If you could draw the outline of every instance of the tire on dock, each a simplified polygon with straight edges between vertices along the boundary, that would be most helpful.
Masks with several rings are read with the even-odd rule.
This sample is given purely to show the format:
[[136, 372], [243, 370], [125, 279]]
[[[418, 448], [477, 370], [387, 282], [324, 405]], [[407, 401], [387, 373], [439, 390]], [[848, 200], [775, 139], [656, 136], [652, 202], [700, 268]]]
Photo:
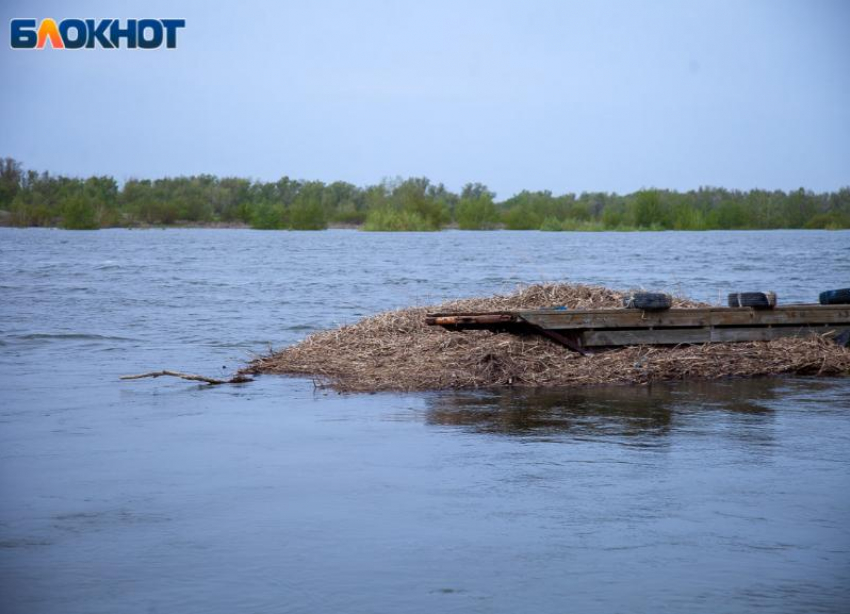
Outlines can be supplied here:
[[626, 295], [623, 300], [625, 307], [631, 309], [640, 309], [646, 311], [663, 311], [671, 308], [672, 304], [672, 300], [669, 295], [662, 293], [650, 293], [639, 292]]
[[835, 305], [850, 304], [850, 288], [844, 288], [842, 289], [830, 290], [819, 293], [819, 302], [823, 305]]
[[772, 309], [776, 304], [776, 295], [772, 292], [739, 292], [728, 294], [728, 305], [733, 308], [744, 307], [750, 307], [756, 309]]

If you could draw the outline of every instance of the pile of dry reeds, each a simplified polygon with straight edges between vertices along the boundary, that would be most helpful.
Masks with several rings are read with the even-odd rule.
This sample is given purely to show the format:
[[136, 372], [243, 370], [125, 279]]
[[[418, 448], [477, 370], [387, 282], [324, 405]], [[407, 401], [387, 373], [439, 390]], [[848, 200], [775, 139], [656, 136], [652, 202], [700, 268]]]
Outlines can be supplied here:
[[[668, 347], [649, 346], [621, 348], [585, 357], [540, 336], [520, 336], [482, 331], [451, 332], [425, 323], [425, 313], [469, 311], [481, 312], [531, 309], [562, 306], [572, 309], [613, 308], [622, 306], [623, 293], [604, 288], [584, 285], [550, 284], [524, 287], [511, 294], [449, 302], [438, 306], [408, 308], [379, 314], [351, 325], [311, 335], [300, 343], [253, 361], [244, 372], [309, 375], [341, 391], [416, 390], [502, 386], [571, 386], [618, 383], [646, 383], [651, 381], [787, 374], [838, 375], [850, 373], [850, 351], [820, 337], [780, 339], [775, 341]], [[674, 307], [700, 306], [694, 301], [674, 299]]]

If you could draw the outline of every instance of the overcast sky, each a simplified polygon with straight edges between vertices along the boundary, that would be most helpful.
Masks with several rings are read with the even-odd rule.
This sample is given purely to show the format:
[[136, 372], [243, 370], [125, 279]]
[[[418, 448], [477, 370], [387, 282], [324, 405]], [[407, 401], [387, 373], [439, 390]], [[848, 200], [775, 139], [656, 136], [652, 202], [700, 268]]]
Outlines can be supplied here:
[[[205, 173], [270, 180], [284, 176], [368, 184], [393, 176], [426, 176], [455, 190], [471, 180], [486, 183], [503, 199], [522, 189], [629, 192], [644, 186], [687, 190], [701, 186], [830, 190], [850, 184], [850, 1], [614, 2], [565, 1], [407, 2], [41, 2], [30, 0], [0, 4], [3, 27], [0, 155], [18, 158], [26, 167], [73, 175], [110, 174], [119, 179]], [[12, 51], [9, 46], [9, 18], [185, 17], [176, 50]]]

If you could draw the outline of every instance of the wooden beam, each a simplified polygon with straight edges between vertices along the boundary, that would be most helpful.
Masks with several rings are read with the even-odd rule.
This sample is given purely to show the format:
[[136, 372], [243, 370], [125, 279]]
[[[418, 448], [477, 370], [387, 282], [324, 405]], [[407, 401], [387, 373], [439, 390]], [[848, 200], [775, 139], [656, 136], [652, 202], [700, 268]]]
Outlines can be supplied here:
[[612, 330], [586, 331], [581, 334], [582, 346], [587, 347], [637, 345], [664, 345], [697, 344], [711, 342], [711, 331], [708, 327], [689, 329], [684, 328], [676, 329], [646, 330]]
[[624, 330], [600, 330], [583, 332], [580, 337], [583, 347], [638, 345], [664, 345], [697, 344], [715, 342], [765, 341], [785, 337], [798, 337], [813, 334], [827, 334], [831, 336], [850, 330], [850, 326], [829, 326], [797, 327], [752, 327], [714, 328], [710, 327], [690, 329]]
[[571, 350], [585, 356], [592, 354], [586, 351], [582, 346], [577, 335], [574, 333], [569, 335], [565, 335], [557, 331], [553, 330], [535, 327], [532, 330], [547, 337]]
[[550, 337], [577, 351], [590, 347], [634, 345], [669, 345], [768, 340], [784, 337], [850, 331], [850, 305], [832, 305], [796, 304], [761, 310], [750, 308], [727, 308], [723, 307], [676, 309], [654, 312], [631, 309], [555, 310], [479, 313], [429, 314], [426, 320], [428, 324], [441, 325], [451, 330], [480, 329], [514, 332], [520, 334], [535, 331]]
[[786, 337], [800, 337], [813, 334], [834, 336], [850, 329], [850, 326], [840, 326], [824, 325], [822, 326], [784, 327], [726, 328], [712, 328], [711, 333], [711, 342], [766, 341]]
[[566, 312], [548, 312], [538, 311], [520, 312], [520, 316], [523, 320], [543, 328], [566, 330], [571, 329], [647, 328], [653, 327], [696, 326], [706, 326], [711, 324], [711, 315], [709, 310], [671, 310], [663, 312], [646, 312], [639, 310], [606, 310]]
[[517, 312], [522, 319], [536, 326], [556, 330], [565, 330], [676, 327], [792, 325], [850, 324], [850, 306], [844, 305], [825, 306], [815, 305], [791, 305], [767, 310], [758, 310], [750, 308], [721, 308], [675, 309], [659, 312], [645, 312], [640, 310], [624, 309], [573, 311], [540, 310]]

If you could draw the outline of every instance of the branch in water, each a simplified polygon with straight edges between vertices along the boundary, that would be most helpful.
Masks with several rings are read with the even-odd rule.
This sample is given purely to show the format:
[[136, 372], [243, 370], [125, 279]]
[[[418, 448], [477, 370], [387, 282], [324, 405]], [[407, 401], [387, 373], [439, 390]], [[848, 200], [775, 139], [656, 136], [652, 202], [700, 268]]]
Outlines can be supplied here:
[[233, 377], [227, 380], [206, 377], [201, 375], [184, 373], [175, 371], [165, 370], [141, 374], [120, 376], [120, 380], [132, 380], [146, 378], [155, 378], [163, 376], [170, 376], [192, 381], [200, 381], [211, 385], [230, 384], [235, 384], [253, 381], [252, 378], [246, 376], [238, 373]]

